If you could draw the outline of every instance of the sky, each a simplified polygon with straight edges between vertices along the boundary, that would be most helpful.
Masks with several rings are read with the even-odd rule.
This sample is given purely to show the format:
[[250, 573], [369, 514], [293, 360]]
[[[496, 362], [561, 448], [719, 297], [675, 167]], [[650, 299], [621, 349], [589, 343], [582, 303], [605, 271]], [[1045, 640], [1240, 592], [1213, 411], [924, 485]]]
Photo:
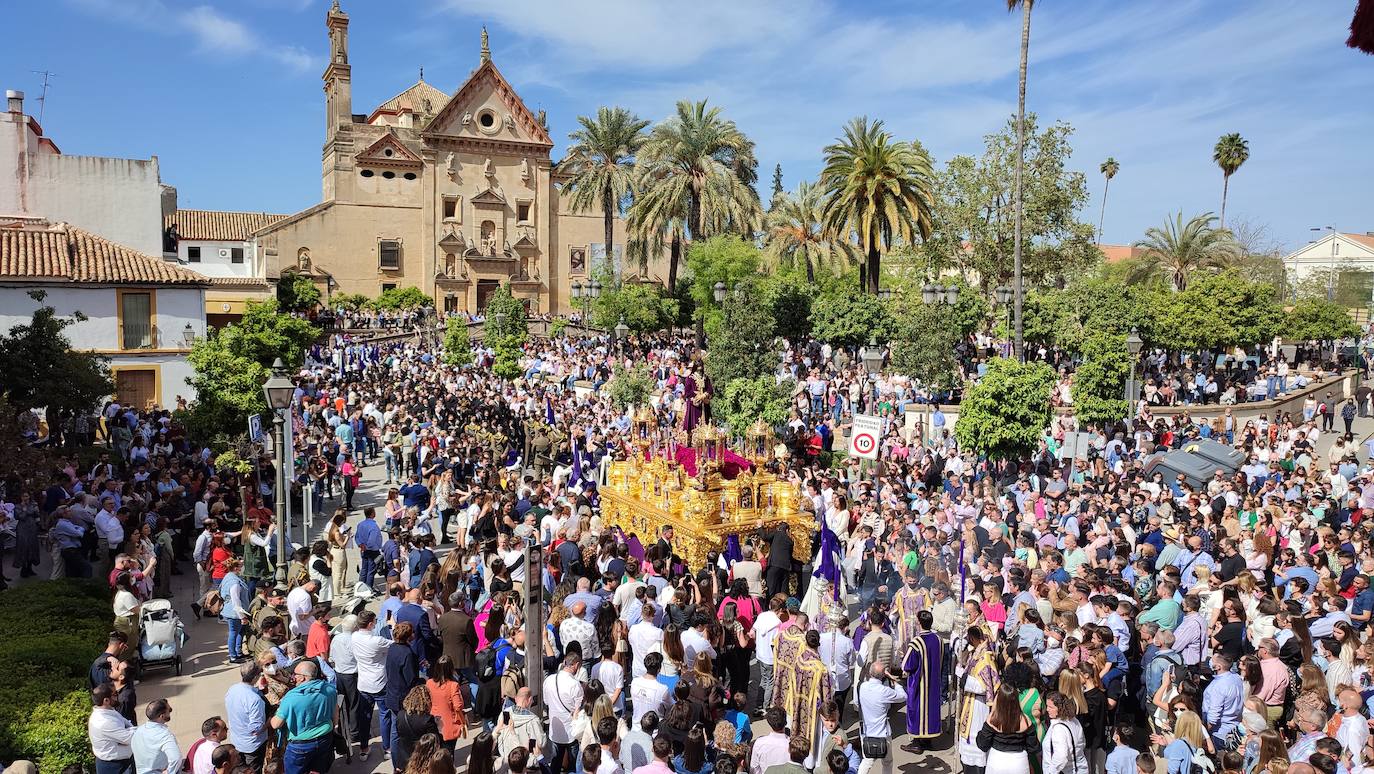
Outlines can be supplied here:
[[[999, 130], [1015, 112], [1021, 15], [1008, 13], [1000, 0], [479, 0], [342, 0], [351, 20], [349, 46], [355, 113], [366, 113], [419, 78], [451, 94], [478, 63], [480, 28], [488, 26], [494, 61], [532, 110], [546, 109], [558, 159], [578, 118], [603, 105], [621, 105], [652, 121], [668, 117], [679, 99], [708, 99], [756, 142], [761, 187], [768, 188], [774, 164], [781, 164], [787, 190], [819, 173], [823, 149], [855, 115], [879, 119], [898, 137], [919, 139], [941, 165], [953, 155], [981, 153], [984, 135]], [[1061, 120], [1074, 126], [1072, 167], [1087, 174], [1091, 197], [1080, 219], [1096, 225], [1104, 191], [1098, 164], [1111, 155], [1121, 166], [1110, 187], [1102, 242], [1128, 244], [1175, 211], [1191, 215], [1221, 208], [1222, 176], [1210, 156], [1219, 135], [1239, 131], [1250, 143], [1250, 159], [1231, 179], [1227, 219], [1266, 228], [1272, 244], [1292, 249], [1315, 237], [1309, 228], [1330, 225], [1347, 232], [1374, 232], [1374, 153], [1374, 58], [1344, 47], [1354, 0], [1040, 0], [1033, 13], [1027, 105], [1043, 122]], [[180, 207], [291, 213], [318, 203], [324, 105], [320, 77], [327, 57], [326, 0], [53, 0], [43, 4], [0, 0], [10, 34], [0, 52], [0, 87], [25, 91], [27, 112], [37, 115], [43, 69], [52, 72], [42, 124], [64, 153], [159, 159], [163, 180], [177, 188]]]

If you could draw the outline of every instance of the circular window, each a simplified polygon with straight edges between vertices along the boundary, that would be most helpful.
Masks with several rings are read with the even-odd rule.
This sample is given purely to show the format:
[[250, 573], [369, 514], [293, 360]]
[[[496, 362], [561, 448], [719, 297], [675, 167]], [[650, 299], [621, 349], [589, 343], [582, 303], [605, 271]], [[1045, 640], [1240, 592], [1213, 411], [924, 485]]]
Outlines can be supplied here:
[[360, 173], [361, 176], [365, 178], [370, 178], [374, 176], [374, 171], [369, 169], [363, 169]]
[[409, 180], [416, 180], [416, 173], [408, 172], [403, 175], [404, 179]]
[[390, 157], [393, 155], [393, 150], [389, 148], [383, 150], [383, 152], [385, 156]]
[[388, 179], [392, 179], [395, 177], [395, 173], [391, 171], [384, 171], [382, 174], [383, 178]]
[[478, 117], [479, 124], [485, 128], [490, 128], [494, 126], [496, 121], [495, 115], [489, 111], [483, 111]]

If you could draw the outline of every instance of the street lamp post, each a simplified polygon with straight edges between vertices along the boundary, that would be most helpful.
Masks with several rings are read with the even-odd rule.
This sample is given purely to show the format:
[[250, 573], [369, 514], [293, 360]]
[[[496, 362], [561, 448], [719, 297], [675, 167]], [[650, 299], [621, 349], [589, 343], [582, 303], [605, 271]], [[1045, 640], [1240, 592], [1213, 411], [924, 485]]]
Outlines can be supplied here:
[[876, 374], [881, 371], [884, 359], [883, 353], [875, 337], [871, 337], [869, 343], [865, 348], [861, 356], [861, 359], [865, 369], [869, 374]]
[[1128, 417], [1135, 419], [1135, 402], [1139, 391], [1136, 386], [1136, 364], [1137, 358], [1143, 347], [1144, 342], [1139, 335], [1137, 330], [1134, 326], [1124, 342], [1131, 360], [1130, 373], [1126, 388], [1126, 398], [1128, 405]]
[[1336, 271], [1336, 259], [1337, 241], [1335, 237], [1336, 232], [1333, 225], [1327, 225], [1319, 227], [1311, 227], [1310, 231], [1318, 232], [1325, 231], [1330, 232], [1331, 238], [1331, 258], [1328, 278], [1327, 301], [1334, 301], [1334, 286]]
[[1007, 328], [1009, 342], [1011, 337], [1012, 317], [1012, 311], [1010, 303], [1013, 299], [1015, 291], [1012, 287], [1005, 285], [999, 285], [994, 290], [994, 294], [997, 301], [1006, 310]]
[[277, 463], [274, 499], [277, 540], [276, 575], [278, 585], [286, 585], [287, 576], [286, 517], [287, 486], [286, 467], [290, 463], [290, 452], [286, 447], [285, 433], [287, 417], [294, 394], [295, 385], [286, 375], [283, 361], [278, 357], [272, 365], [272, 376], [262, 385], [266, 401], [273, 414]]

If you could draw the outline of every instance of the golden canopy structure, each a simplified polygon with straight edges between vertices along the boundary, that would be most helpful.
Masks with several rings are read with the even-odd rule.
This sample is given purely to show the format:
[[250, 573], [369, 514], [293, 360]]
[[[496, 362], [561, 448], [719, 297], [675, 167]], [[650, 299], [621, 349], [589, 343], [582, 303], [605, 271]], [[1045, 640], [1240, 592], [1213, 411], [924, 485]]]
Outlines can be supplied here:
[[[704, 565], [708, 552], [723, 550], [729, 536], [749, 534], [760, 525], [785, 525], [793, 538], [794, 560], [806, 561], [814, 517], [799, 510], [800, 486], [763, 469], [774, 444], [773, 430], [761, 420], [750, 427], [738, 444], [742, 457], [753, 465], [729, 479], [724, 476], [729, 448], [727, 436], [711, 424], [700, 424], [690, 435], [680, 430], [659, 430], [653, 412], [645, 407], [632, 418], [632, 452], [627, 460], [611, 463], [606, 486], [601, 491], [602, 520], [646, 541], [654, 539], [665, 525], [674, 527], [674, 548], [693, 568]], [[689, 475], [687, 461], [694, 462], [695, 475]]]

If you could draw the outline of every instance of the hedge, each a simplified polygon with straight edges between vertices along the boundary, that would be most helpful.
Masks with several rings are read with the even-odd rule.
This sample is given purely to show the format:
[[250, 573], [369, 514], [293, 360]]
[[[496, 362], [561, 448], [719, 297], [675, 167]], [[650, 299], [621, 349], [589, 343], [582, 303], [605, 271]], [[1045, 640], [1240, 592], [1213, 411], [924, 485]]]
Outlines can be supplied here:
[[0, 760], [28, 759], [36, 763], [41, 771], [59, 771], [68, 764], [77, 763], [88, 766], [94, 762], [85, 728], [91, 708], [87, 686], [89, 666], [104, 646], [113, 619], [109, 591], [99, 581], [68, 579], [27, 583], [0, 594], [0, 704]]

